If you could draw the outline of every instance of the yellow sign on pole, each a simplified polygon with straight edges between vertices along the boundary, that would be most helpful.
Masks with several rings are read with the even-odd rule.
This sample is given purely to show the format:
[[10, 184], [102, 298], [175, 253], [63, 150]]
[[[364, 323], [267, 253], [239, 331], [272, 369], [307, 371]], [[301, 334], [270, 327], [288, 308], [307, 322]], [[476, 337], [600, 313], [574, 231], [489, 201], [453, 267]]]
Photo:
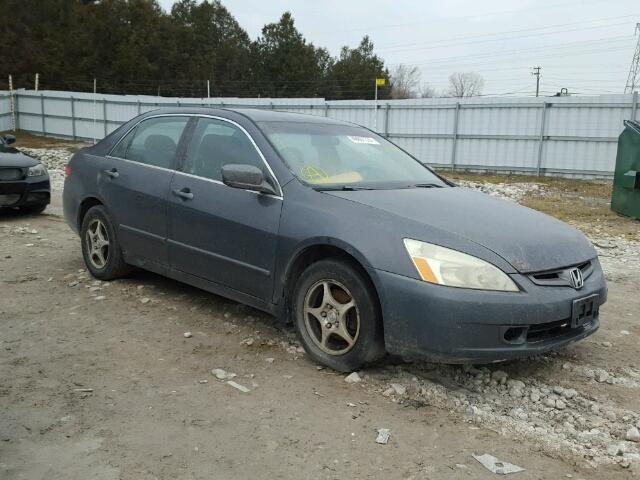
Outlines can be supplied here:
[[376, 81], [376, 85], [379, 86], [384, 86], [385, 84], [385, 79], [383, 78], [377, 78]]

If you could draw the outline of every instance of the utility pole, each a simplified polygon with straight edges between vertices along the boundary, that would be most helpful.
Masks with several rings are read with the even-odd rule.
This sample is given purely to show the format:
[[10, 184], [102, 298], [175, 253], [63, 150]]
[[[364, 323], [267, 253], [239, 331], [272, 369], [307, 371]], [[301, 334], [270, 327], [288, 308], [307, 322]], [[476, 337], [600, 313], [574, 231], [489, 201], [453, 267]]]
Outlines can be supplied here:
[[9, 91], [9, 97], [11, 117], [11, 131], [15, 132], [16, 122], [15, 102], [14, 97], [13, 82], [12, 75], [8, 75]]
[[537, 66], [532, 68], [533, 70], [531, 75], [536, 76], [536, 97], [540, 96], [539, 95], [539, 88], [540, 82], [541, 68], [543, 67]]
[[377, 134], [377, 116], [378, 98], [378, 80], [377, 78], [375, 82], [374, 109], [374, 130]]
[[377, 134], [377, 128], [378, 124], [377, 120], [378, 114], [378, 87], [380, 86], [384, 86], [386, 82], [386, 78], [376, 78], [375, 80], [375, 84], [374, 107], [374, 130]]
[[96, 114], [97, 116], [96, 110], [97, 88], [97, 80], [94, 76], [93, 83], [93, 142], [94, 146], [96, 143]]
[[[640, 36], [639, 36], [633, 59], [632, 60], [626, 84], [624, 93], [632, 93], [638, 90], [640, 86]], [[635, 29], [635, 34], [640, 33], [640, 23], [637, 23]]]

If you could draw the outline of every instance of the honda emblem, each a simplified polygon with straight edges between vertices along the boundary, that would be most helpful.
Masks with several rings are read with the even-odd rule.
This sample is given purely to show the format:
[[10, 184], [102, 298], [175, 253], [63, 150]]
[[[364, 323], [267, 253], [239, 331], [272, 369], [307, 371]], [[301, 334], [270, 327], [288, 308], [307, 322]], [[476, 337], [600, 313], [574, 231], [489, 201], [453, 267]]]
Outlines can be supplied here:
[[569, 272], [570, 280], [573, 287], [573, 288], [577, 289], [581, 289], [583, 287], [584, 283], [584, 279], [582, 273], [582, 271], [578, 268], [572, 268]]

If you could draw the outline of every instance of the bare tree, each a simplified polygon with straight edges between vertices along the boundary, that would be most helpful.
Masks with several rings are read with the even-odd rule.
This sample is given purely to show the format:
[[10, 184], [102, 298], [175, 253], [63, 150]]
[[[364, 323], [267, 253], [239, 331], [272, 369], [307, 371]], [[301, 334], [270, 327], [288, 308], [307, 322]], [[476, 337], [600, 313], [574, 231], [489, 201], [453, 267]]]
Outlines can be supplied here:
[[421, 75], [420, 70], [415, 66], [409, 66], [400, 64], [395, 69], [391, 75], [391, 98], [398, 99], [417, 98], [419, 94]]
[[451, 96], [460, 98], [476, 96], [481, 94], [484, 84], [484, 80], [482, 76], [474, 72], [456, 72], [449, 76], [449, 88], [447, 93]]
[[438, 96], [436, 89], [428, 84], [429, 83], [423, 83], [420, 89], [420, 98], [433, 98]]

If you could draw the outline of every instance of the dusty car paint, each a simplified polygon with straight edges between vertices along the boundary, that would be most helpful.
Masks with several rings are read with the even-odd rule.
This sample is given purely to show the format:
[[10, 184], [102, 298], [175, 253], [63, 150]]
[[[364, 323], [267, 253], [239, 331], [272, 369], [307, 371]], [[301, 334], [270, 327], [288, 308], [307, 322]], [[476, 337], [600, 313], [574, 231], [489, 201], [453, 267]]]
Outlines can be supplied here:
[[[454, 362], [493, 361], [536, 353], [577, 340], [598, 330], [598, 317], [588, 324], [536, 342], [511, 344], [500, 337], [511, 326], [521, 326], [524, 332], [570, 319], [574, 300], [590, 295], [598, 295], [597, 306], [606, 301], [606, 286], [594, 248], [580, 232], [551, 217], [515, 204], [457, 187], [362, 191], [316, 191], [294, 177], [256, 123], [282, 121], [317, 123], [340, 123], [320, 117], [254, 110], [182, 109], [149, 112], [125, 124], [103, 141], [76, 154], [70, 162], [74, 175], [66, 179], [64, 194], [64, 213], [71, 227], [78, 231], [85, 202], [100, 202], [107, 207], [117, 222], [128, 262], [242, 302], [287, 319], [288, 295], [297, 276], [296, 263], [309, 249], [325, 246], [337, 248], [354, 258], [367, 272], [375, 286], [382, 307], [386, 348], [391, 353]], [[107, 156], [118, 140], [140, 120], [157, 115], [219, 116], [240, 125], [254, 141], [282, 189], [282, 195], [265, 195], [184, 179], [171, 169], [139, 175], [134, 166], [115, 161]], [[481, 258], [507, 273], [520, 288], [520, 292], [487, 292], [423, 283], [402, 244], [405, 237], [443, 246]], [[578, 265], [588, 261], [594, 270], [581, 289], [535, 285], [528, 274]], [[197, 189], [198, 196], [207, 199], [201, 215], [183, 211], [171, 219], [172, 199], [168, 193], [168, 184], [183, 181]], [[126, 181], [141, 185], [131, 199], [108, 189], [103, 173], [116, 164], [126, 172]], [[213, 256], [205, 251], [214, 239], [214, 231], [225, 238], [221, 248]], [[185, 235], [198, 239], [201, 256], [193, 249], [184, 249]], [[139, 225], [152, 231], [143, 232], [126, 225], [133, 218], [143, 218]], [[180, 157], [172, 168], [180, 169]]]

